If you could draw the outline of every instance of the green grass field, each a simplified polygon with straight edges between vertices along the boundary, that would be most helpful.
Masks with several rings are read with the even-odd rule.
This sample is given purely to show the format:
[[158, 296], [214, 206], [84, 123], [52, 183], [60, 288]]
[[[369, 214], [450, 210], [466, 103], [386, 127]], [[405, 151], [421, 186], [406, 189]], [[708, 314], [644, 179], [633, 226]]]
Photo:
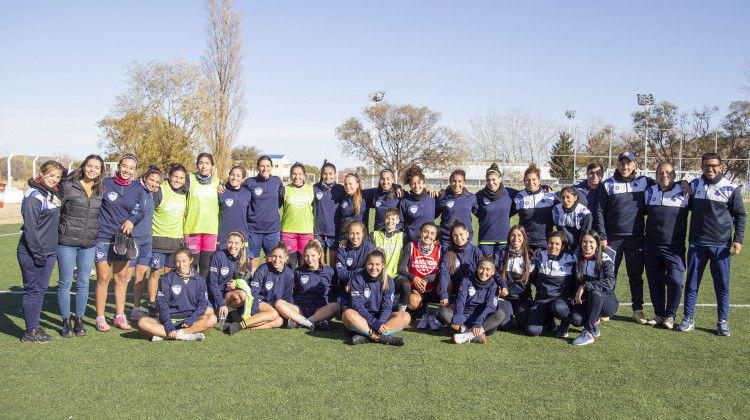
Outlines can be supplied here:
[[[46, 295], [40, 324], [55, 338], [49, 345], [23, 345], [19, 340], [23, 332], [19, 294], [4, 293], [0, 295], [0, 367], [0, 404], [3, 418], [245, 417], [250, 418], [410, 418], [528, 418], [747, 418], [750, 408], [747, 391], [750, 385], [750, 307], [737, 307], [730, 310], [731, 337], [715, 337], [716, 307], [700, 307], [696, 309], [697, 330], [686, 334], [638, 325], [630, 321], [630, 306], [623, 306], [610, 322], [602, 324], [602, 335], [593, 345], [578, 347], [549, 335], [532, 338], [515, 331], [495, 334], [483, 345], [452, 345], [448, 334], [417, 331], [414, 326], [400, 333], [408, 343], [399, 349], [375, 344], [350, 346], [341, 323], [334, 322], [329, 333], [294, 330], [244, 331], [231, 337], [212, 330], [203, 342], [150, 342], [138, 330], [97, 333], [93, 324], [93, 295], [89, 301], [86, 338], [61, 339], [56, 295]], [[0, 291], [21, 291], [21, 278], [14, 251], [19, 235], [1, 236]], [[750, 248], [733, 259], [731, 304], [750, 304]], [[716, 303], [710, 280], [707, 276], [699, 297], [699, 304]], [[620, 280], [616, 291], [622, 303], [631, 301], [626, 280]], [[19, 225], [0, 226], [0, 234], [18, 232]], [[50, 292], [56, 291], [57, 272], [52, 275]], [[106, 313], [111, 322], [113, 297]], [[571, 341], [579, 330], [571, 329]]]

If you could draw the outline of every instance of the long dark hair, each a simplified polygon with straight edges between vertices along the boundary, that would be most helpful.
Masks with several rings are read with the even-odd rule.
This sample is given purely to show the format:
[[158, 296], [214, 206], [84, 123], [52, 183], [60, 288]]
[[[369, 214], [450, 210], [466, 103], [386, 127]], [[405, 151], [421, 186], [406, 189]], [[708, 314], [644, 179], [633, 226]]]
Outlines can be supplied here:
[[514, 231], [518, 231], [522, 234], [523, 240], [522, 251], [522, 255], [524, 266], [524, 271], [520, 282], [524, 284], [528, 284], [529, 280], [531, 264], [531, 260], [527, 234], [524, 228], [519, 225], [514, 225], [509, 231], [507, 239], [506, 251], [503, 259], [501, 276], [506, 282], [508, 281], [507, 272], [510, 260], [510, 244], [511, 236]]
[[[459, 229], [463, 229], [469, 232], [468, 226], [464, 223], [457, 219], [454, 219], [451, 224], [450, 229], [450, 234], [449, 245], [446, 250], [446, 256], [448, 259], [448, 263], [449, 273], [451, 276], [455, 273], [457, 269], [456, 265], [457, 253], [457, 246], [453, 240], [453, 232]], [[466, 245], [469, 245], [468, 241]]]
[[582, 246], [583, 238], [586, 236], [590, 236], [595, 240], [596, 244], [595, 256], [596, 260], [594, 278], [598, 277], [600, 273], [602, 264], [602, 257], [601, 240], [597, 232], [591, 228], [581, 233], [576, 265], [576, 278], [579, 283], [584, 283], [584, 269], [585, 259], [583, 255]]
[[89, 160], [99, 160], [101, 168], [100, 173], [94, 180], [92, 188], [92, 192], [96, 194], [103, 194], [105, 190], [103, 183], [104, 178], [105, 166], [103, 158], [100, 156], [95, 154], [91, 154], [85, 158], [79, 167], [68, 175], [64, 180], [82, 180], [84, 177], [84, 173], [85, 167]]
[[567, 186], [562, 189], [560, 193], [560, 198], [566, 192], [576, 198], [574, 205], [570, 208], [574, 208], [576, 204], [580, 204], [581, 203], [580, 198], [578, 192], [576, 188], [572, 186]]
[[380, 258], [382, 262], [383, 266], [380, 276], [379, 280], [381, 283], [381, 290], [383, 291], [387, 290], [389, 285], [387, 273], [386, 260], [385, 252], [379, 248], [374, 249], [376, 250], [371, 251], [366, 255], [365, 266], [370, 259], [371, 258]]

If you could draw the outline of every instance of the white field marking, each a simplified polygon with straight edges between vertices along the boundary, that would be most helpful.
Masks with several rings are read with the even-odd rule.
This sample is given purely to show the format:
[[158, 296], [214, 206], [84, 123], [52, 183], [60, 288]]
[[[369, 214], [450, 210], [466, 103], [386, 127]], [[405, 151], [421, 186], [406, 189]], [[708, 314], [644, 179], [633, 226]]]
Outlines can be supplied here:
[[18, 232], [14, 233], [10, 233], [4, 234], [0, 234], [0, 237], [7, 236], [16, 235], [20, 235], [21, 233], [22, 232]]

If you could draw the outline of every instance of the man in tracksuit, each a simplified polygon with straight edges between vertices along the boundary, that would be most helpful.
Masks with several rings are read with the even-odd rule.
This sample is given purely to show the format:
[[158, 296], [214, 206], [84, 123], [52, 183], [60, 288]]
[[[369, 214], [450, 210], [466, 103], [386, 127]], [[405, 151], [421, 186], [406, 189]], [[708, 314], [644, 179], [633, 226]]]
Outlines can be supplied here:
[[602, 185], [603, 169], [602, 165], [598, 163], [592, 163], [587, 166], [586, 177], [588, 178], [573, 187], [578, 190], [581, 201], [590, 211], [592, 215], [596, 214], [597, 203], [598, 193], [597, 195], [598, 188]]
[[595, 220], [595, 228], [599, 233], [602, 240], [602, 248], [610, 247], [616, 254], [615, 259], [615, 274], [616, 276], [624, 254], [631, 293], [633, 314], [634, 321], [640, 324], [645, 324], [649, 323], [643, 312], [643, 282], [642, 275], [644, 268], [643, 252], [644, 230], [645, 190], [656, 183], [653, 180], [644, 176], [637, 176], [635, 172], [636, 167], [635, 158], [632, 152], [623, 152], [618, 157], [617, 168], [613, 176], [604, 181], [598, 189], [598, 202]]
[[658, 166], [656, 172], [657, 184], [646, 189], [646, 210], [647, 214], [644, 253], [645, 268], [651, 300], [654, 308], [654, 324], [669, 329], [673, 329], [676, 312], [679, 306], [683, 287], [683, 279], [685, 271], [685, 243], [688, 220], [690, 198], [684, 195], [679, 184], [675, 183], [675, 173], [672, 164], [664, 162]]
[[[685, 287], [684, 310], [684, 318], [678, 327], [679, 331], [692, 331], [695, 327], [694, 313], [698, 290], [705, 267], [709, 261], [717, 302], [718, 321], [717, 326], [717, 334], [729, 337], [728, 317], [730, 296], [729, 285], [731, 256], [740, 254], [746, 221], [746, 215], [738, 186], [734, 183], [722, 177], [723, 166], [720, 156], [715, 153], [707, 153], [702, 156], [701, 164], [703, 176], [691, 182], [693, 193], [692, 215], [690, 224], [688, 258], [688, 273]], [[734, 235], [732, 238], [732, 225], [734, 225]]]

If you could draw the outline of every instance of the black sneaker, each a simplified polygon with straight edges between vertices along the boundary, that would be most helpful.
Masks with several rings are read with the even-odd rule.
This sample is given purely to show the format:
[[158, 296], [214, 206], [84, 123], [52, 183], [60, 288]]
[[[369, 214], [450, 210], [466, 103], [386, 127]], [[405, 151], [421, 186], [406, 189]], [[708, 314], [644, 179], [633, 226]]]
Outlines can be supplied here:
[[139, 253], [138, 249], [135, 245], [134, 238], [132, 235], [128, 235], [126, 241], [126, 257], [130, 260], [134, 260], [138, 257]]
[[149, 302], [148, 305], [148, 316], [152, 318], [158, 318], [159, 314], [159, 312], [158, 305], [154, 302]]
[[313, 329], [317, 331], [329, 331], [329, 325], [328, 321], [319, 321], [321, 322], [317, 322], [312, 326], [314, 327]]
[[116, 255], [122, 256], [126, 255], [128, 250], [127, 245], [127, 236], [123, 231], [119, 231], [115, 234], [113, 250]]
[[351, 344], [354, 345], [363, 344], [367, 342], [367, 338], [362, 335], [356, 334], [351, 337]]
[[227, 329], [230, 336], [235, 334], [244, 329], [240, 323], [229, 323], [224, 325], [229, 325]]
[[62, 327], [61, 336], [65, 338], [72, 338], [74, 335], [74, 333], [71, 326], [70, 319], [71, 318], [63, 318], [63, 323]]
[[401, 337], [392, 336], [383, 334], [381, 334], [378, 340], [379, 341], [384, 344], [389, 345], [399, 346], [403, 346], [405, 343], [404, 339]]
[[48, 334], [40, 327], [30, 332], [25, 332], [22, 338], [21, 337], [21, 342], [26, 343], [48, 343], [52, 341], [52, 337]]

